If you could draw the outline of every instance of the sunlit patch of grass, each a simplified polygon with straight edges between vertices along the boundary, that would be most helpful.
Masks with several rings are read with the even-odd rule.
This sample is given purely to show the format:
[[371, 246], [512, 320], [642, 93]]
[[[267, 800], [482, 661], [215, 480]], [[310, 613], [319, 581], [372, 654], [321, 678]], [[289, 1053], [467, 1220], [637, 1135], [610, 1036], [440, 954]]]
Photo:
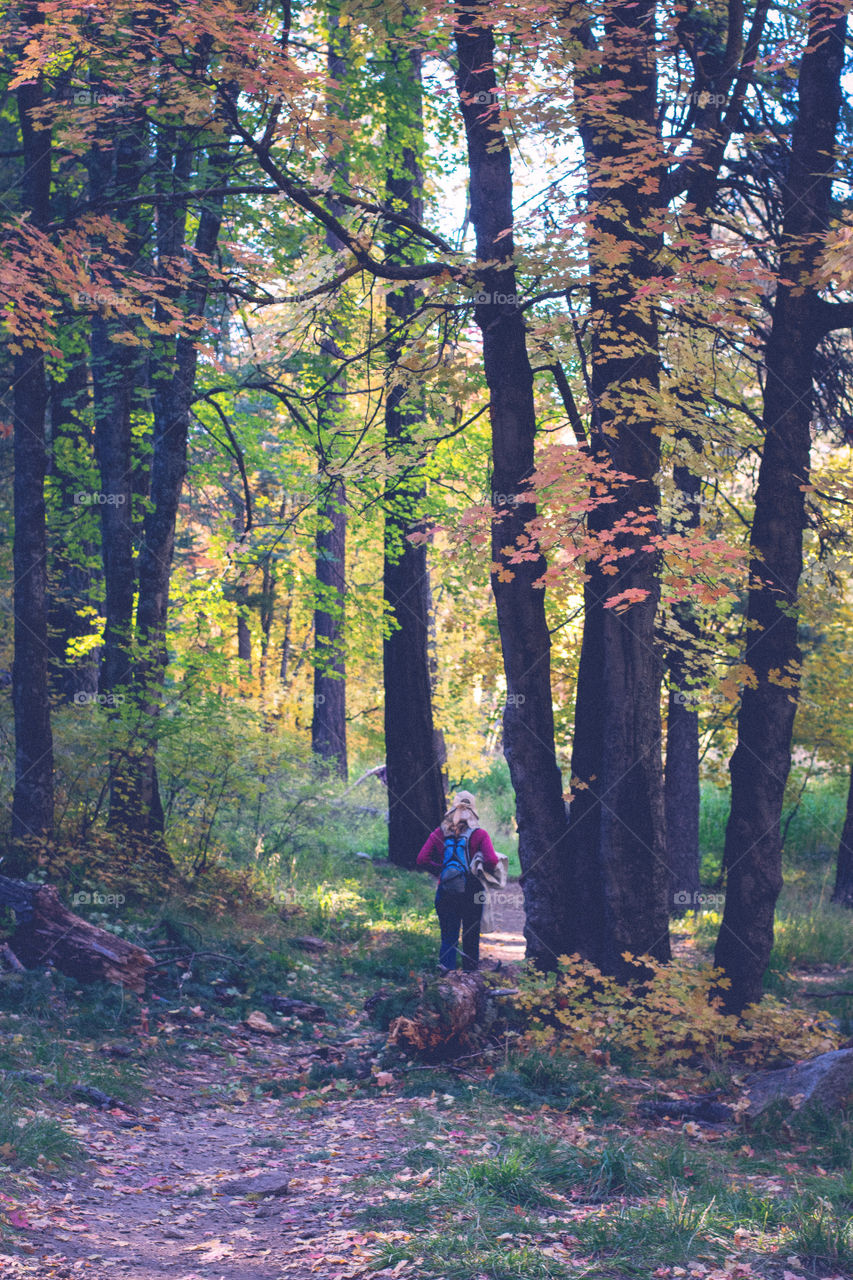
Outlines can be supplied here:
[[774, 925], [774, 944], [770, 960], [770, 970], [785, 970], [793, 968], [806, 968], [822, 964], [839, 966], [853, 964], [853, 935], [851, 931], [851, 912], [845, 908], [826, 902], [816, 906], [790, 903], [782, 905]]
[[853, 1267], [853, 1221], [848, 1213], [840, 1213], [828, 1199], [820, 1197], [812, 1201], [793, 1205], [788, 1219], [788, 1226], [791, 1234], [788, 1241], [793, 1251], [810, 1266]]
[[573, 1230], [583, 1246], [629, 1275], [648, 1276], [655, 1267], [663, 1265], [684, 1265], [690, 1261], [717, 1262], [724, 1256], [729, 1243], [719, 1232], [713, 1200], [703, 1204], [686, 1193], [672, 1192], [664, 1201], [636, 1206], [622, 1206], [615, 1212], [609, 1207], [599, 1215], [573, 1224]]

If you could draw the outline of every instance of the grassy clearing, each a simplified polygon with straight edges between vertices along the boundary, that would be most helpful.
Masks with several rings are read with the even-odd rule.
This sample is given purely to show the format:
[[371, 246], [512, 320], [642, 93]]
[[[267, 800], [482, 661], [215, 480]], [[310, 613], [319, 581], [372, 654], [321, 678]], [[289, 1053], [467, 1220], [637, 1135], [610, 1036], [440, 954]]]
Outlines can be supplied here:
[[846, 1276], [853, 1262], [851, 1120], [794, 1113], [783, 1128], [772, 1118], [751, 1135], [679, 1126], [645, 1129], [629, 1116], [602, 1133], [586, 1114], [581, 1123], [547, 1107], [513, 1119], [489, 1109], [485, 1087], [451, 1110], [424, 1104], [411, 1131], [411, 1146], [381, 1172], [359, 1182], [366, 1202], [357, 1219], [378, 1232], [377, 1268], [409, 1262], [421, 1276], [468, 1280], [473, 1276], [535, 1278], [703, 1275], [712, 1268], [716, 1277], [756, 1276], [776, 1280], [786, 1270], [794, 1276]]

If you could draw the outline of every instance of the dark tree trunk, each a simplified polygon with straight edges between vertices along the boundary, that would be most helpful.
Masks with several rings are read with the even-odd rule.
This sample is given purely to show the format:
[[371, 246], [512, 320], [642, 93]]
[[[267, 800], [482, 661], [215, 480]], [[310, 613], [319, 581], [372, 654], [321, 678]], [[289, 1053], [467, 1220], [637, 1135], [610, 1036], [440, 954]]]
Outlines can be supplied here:
[[[54, 818], [53, 751], [48, 682], [49, 662], [47, 619], [47, 541], [45, 501], [47, 388], [44, 356], [35, 333], [14, 360], [14, 653], [12, 679], [15, 733], [15, 779], [10, 836], [22, 863], [26, 861], [28, 846], [51, 838]], [[51, 130], [40, 127], [36, 114], [46, 99], [41, 76], [16, 90], [23, 149], [23, 206], [34, 228], [44, 228], [50, 219], [51, 159]], [[23, 20], [34, 31], [43, 20], [36, 5], [26, 7]]]
[[802, 541], [805, 524], [805, 487], [809, 480], [810, 415], [816, 347], [822, 335], [820, 300], [812, 279], [828, 222], [846, 21], [830, 4], [809, 4], [809, 45], [802, 58], [798, 84], [799, 110], [793, 133], [789, 170], [783, 193], [783, 241], [778, 284], [766, 354], [763, 417], [765, 436], [753, 519], [745, 659], [755, 679], [744, 689], [738, 720], [738, 742], [730, 763], [732, 797], [724, 853], [727, 882], [726, 902], [714, 960], [732, 984], [721, 992], [727, 1010], [737, 1012], [761, 999], [763, 975], [772, 949], [775, 903], [782, 884], [780, 818], [789, 767], [800, 657], [797, 641], [797, 588], [802, 566]]
[[[347, 779], [345, 618], [346, 606], [346, 493], [344, 481], [338, 478], [330, 483], [318, 513], [316, 541], [316, 565], [317, 597], [314, 615], [314, 702], [312, 720], [312, 751], [332, 766], [341, 778]], [[328, 385], [318, 410], [320, 438], [332, 443], [346, 404], [347, 388], [345, 366], [339, 365], [344, 328], [339, 316], [332, 315], [322, 347], [328, 358]], [[328, 13], [329, 41], [327, 51], [328, 94], [326, 111], [330, 117], [346, 118], [345, 84], [349, 43], [348, 29], [340, 25], [337, 9], [331, 6]], [[331, 252], [340, 252], [344, 247], [332, 230], [326, 230], [326, 245]], [[332, 184], [346, 178], [345, 166], [332, 168]], [[332, 195], [329, 207], [338, 218], [343, 211]]]
[[[688, 683], [690, 649], [698, 637], [696, 622], [690, 602], [675, 605], [674, 616], [682, 632], [681, 644], [669, 652], [668, 661], [671, 689], [668, 700], [666, 761], [664, 785], [667, 861], [670, 880], [668, 903], [671, 914], [680, 915], [697, 905], [700, 886], [700, 858], [699, 835], [700, 811], [699, 718]], [[673, 470], [675, 485], [683, 506], [677, 527], [683, 531], [695, 530], [700, 524], [700, 477], [686, 465], [676, 465]], [[682, 430], [676, 433], [676, 443], [685, 444], [695, 452], [701, 452], [701, 440], [693, 434]]]
[[699, 812], [700, 808], [699, 753], [699, 713], [685, 701], [685, 694], [674, 689], [670, 692], [668, 704], [665, 785], [665, 801], [667, 864], [670, 880], [669, 908], [671, 913], [677, 915], [696, 909], [700, 887]]
[[564, 892], [567, 826], [561, 776], [556, 760], [550, 673], [550, 641], [543, 590], [534, 585], [547, 567], [541, 554], [506, 571], [502, 548], [525, 536], [527, 524], [537, 516], [535, 502], [514, 500], [527, 491], [534, 466], [535, 419], [533, 377], [527, 351], [525, 324], [516, 294], [510, 154], [504, 136], [495, 126], [498, 118], [493, 38], [486, 5], [457, 0], [458, 91], [467, 137], [471, 214], [476, 233], [478, 263], [478, 276], [480, 295], [473, 314], [482, 332], [485, 374], [490, 396], [495, 517], [492, 532], [492, 579], [507, 687], [503, 724], [504, 750], [514, 788], [525, 901], [527, 953], [537, 964], [551, 969], [566, 948]]
[[268, 662], [272, 628], [275, 615], [277, 581], [272, 558], [273, 553], [271, 548], [266, 554], [262, 566], [262, 587], [260, 607], [261, 649], [259, 676], [261, 692], [265, 692], [267, 681]]
[[[114, 314], [113, 307], [108, 314], [93, 313], [90, 338], [95, 454], [99, 470], [100, 492], [90, 496], [97, 501], [101, 530], [105, 624], [99, 676], [99, 696], [111, 716], [125, 717], [126, 739], [110, 756], [109, 829], [125, 841], [136, 836], [136, 825], [128, 820], [128, 795], [139, 738], [138, 724], [123, 709], [132, 699], [134, 657], [133, 610], [136, 587], [135, 540], [138, 532], [134, 524], [135, 459], [132, 432], [134, 401], [144, 359], [134, 321]], [[139, 208], [126, 200], [136, 196], [148, 158], [145, 147], [145, 124], [137, 112], [118, 112], [100, 131], [88, 160], [90, 189], [96, 199], [108, 191], [114, 199], [116, 216], [123, 220], [128, 238], [116, 261], [114, 276], [117, 292], [121, 291], [122, 267], [134, 268], [146, 235]]]
[[[655, 636], [655, 615], [659, 594], [656, 557], [640, 548], [646, 537], [631, 540], [617, 534], [615, 544], [631, 552], [619, 561], [619, 575], [607, 576], [596, 562], [587, 566], [584, 627], [577, 690], [572, 765], [571, 833], [572, 877], [570, 945], [609, 973], [628, 975], [622, 953], [669, 958], [668, 895], [660, 720], [661, 663]], [[660, 167], [657, 151], [654, 4], [646, 0], [609, 9], [604, 31], [604, 66], [579, 76], [581, 131], [589, 182], [592, 393], [591, 452], [635, 479], [616, 491], [616, 502], [590, 512], [590, 529], [610, 534], [616, 522], [643, 508], [648, 511], [650, 528], [656, 527], [659, 497], [655, 479], [661, 453], [655, 413], [660, 366], [656, 320], [637, 300], [639, 285], [654, 274], [660, 234], [651, 228], [661, 212]], [[598, 75], [608, 80], [608, 98], [622, 110], [619, 121], [603, 122], [584, 102], [584, 94], [596, 90]], [[641, 186], [618, 176], [631, 171], [636, 147], [648, 147], [647, 182]], [[622, 612], [606, 607], [609, 599], [627, 589], [640, 589], [646, 598]], [[606, 250], [610, 240], [622, 245], [619, 264], [608, 263]]]
[[[445, 795], [433, 716], [429, 655], [429, 575], [426, 544], [413, 545], [406, 536], [415, 530], [425, 490], [411, 453], [417, 433], [425, 421], [420, 394], [394, 378], [404, 350], [407, 328], [418, 307], [418, 291], [412, 284], [388, 295], [387, 346], [389, 377], [385, 410], [385, 449], [393, 477], [386, 487], [383, 578], [384, 600], [390, 628], [383, 645], [385, 754], [389, 803], [388, 858], [399, 866], [413, 867], [420, 848], [445, 811]], [[395, 41], [389, 51], [391, 80], [397, 94], [404, 85], [405, 98], [394, 100], [394, 116], [389, 116], [386, 128], [393, 167], [388, 173], [386, 191], [389, 206], [423, 222], [423, 177], [421, 160], [423, 141], [422, 63], [420, 50], [401, 50]], [[389, 257], [403, 255], [405, 249], [394, 240], [388, 246]]]
[[69, 657], [69, 644], [92, 634], [92, 621], [86, 611], [92, 606], [96, 573], [89, 565], [99, 551], [94, 517], [85, 500], [91, 496], [81, 492], [75, 455], [82, 449], [88, 459], [92, 445], [91, 434], [84, 417], [88, 401], [88, 363], [83, 357], [72, 363], [65, 378], [51, 383], [50, 396], [51, 456], [49, 462], [58, 513], [52, 535], [48, 625], [51, 687], [53, 694], [66, 703], [87, 701], [96, 697], [98, 690], [98, 651], [90, 651], [80, 658]]
[[[94, 420], [94, 448], [100, 476], [100, 493], [90, 495], [100, 514], [105, 594], [104, 607], [105, 623], [98, 690], [109, 706], [126, 699], [131, 681], [133, 609], [135, 585], [133, 507], [133, 481], [134, 461], [131, 429], [134, 395], [143, 361], [132, 321], [116, 316], [112, 307], [108, 316], [96, 310], [91, 321], [91, 359]], [[93, 198], [102, 198], [106, 191], [115, 196], [117, 217], [123, 219], [129, 237], [115, 265], [116, 292], [120, 292], [122, 267], [134, 267], [143, 241], [138, 208], [125, 204], [126, 198], [137, 194], [146, 157], [143, 143], [145, 135], [143, 121], [134, 112], [129, 119], [111, 119], [109, 136], [104, 126], [89, 158], [89, 182]]]
[[346, 526], [345, 487], [342, 480], [332, 484], [318, 514], [318, 528], [316, 538], [316, 573], [318, 596], [315, 612], [314, 701], [312, 720], [312, 750], [323, 759], [334, 764], [336, 772], [343, 778], [347, 777], [346, 718], [346, 673], [344, 643]]
[[[129, 842], [143, 844], [147, 857], [168, 870], [172, 865], [164, 840], [164, 818], [156, 773], [156, 747], [167, 659], [166, 636], [170, 584], [178, 509], [187, 467], [187, 445], [197, 362], [196, 338], [183, 334], [166, 344], [155, 364], [154, 425], [150, 481], [150, 510], [146, 513], [138, 560], [138, 602], [136, 616], [136, 641], [139, 653], [133, 676], [133, 698], [139, 736], [116, 783], [115, 816], [111, 809], [111, 825], [122, 831]], [[193, 248], [203, 262], [216, 248], [222, 217], [222, 196], [206, 198], [199, 219]], [[178, 204], [158, 228], [158, 256], [165, 263], [185, 251], [186, 210]], [[160, 172], [172, 175], [179, 195], [190, 172], [190, 151], [182, 144], [173, 155], [164, 139], [159, 157]], [[204, 266], [199, 264], [184, 294], [184, 309], [190, 321], [203, 316], [208, 287]], [[220, 138], [205, 173], [213, 189], [221, 187], [229, 164], [227, 149]]]
[[853, 909], [853, 765], [851, 771], [845, 820], [838, 851], [836, 877], [832, 901], [845, 907]]
[[248, 588], [247, 584], [240, 584], [235, 591], [235, 601], [238, 607], [237, 626], [237, 637], [238, 659], [246, 664], [247, 674], [251, 675], [252, 652], [251, 631], [248, 621], [243, 611], [248, 608]]

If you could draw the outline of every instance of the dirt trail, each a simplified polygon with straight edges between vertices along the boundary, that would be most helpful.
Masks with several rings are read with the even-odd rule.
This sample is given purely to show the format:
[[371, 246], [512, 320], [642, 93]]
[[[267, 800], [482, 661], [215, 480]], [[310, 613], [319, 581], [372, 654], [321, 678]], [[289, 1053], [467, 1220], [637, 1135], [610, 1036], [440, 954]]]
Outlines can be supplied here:
[[[323, 1056], [323, 1047], [284, 1045], [236, 1031], [220, 1045], [231, 1059], [195, 1052], [185, 1066], [163, 1067], [149, 1086], [140, 1113], [98, 1112], [81, 1103], [63, 1113], [63, 1123], [75, 1132], [88, 1158], [86, 1165], [60, 1177], [32, 1177], [28, 1190], [16, 1197], [27, 1224], [17, 1243], [23, 1254], [0, 1248], [0, 1275], [5, 1280], [70, 1280], [82, 1276], [98, 1280], [347, 1280], [392, 1274], [375, 1271], [370, 1259], [381, 1241], [407, 1238], [405, 1232], [373, 1232], [352, 1222], [355, 1211], [365, 1203], [365, 1191], [350, 1188], [354, 1179], [370, 1173], [381, 1160], [385, 1169], [402, 1168], [414, 1118], [424, 1101], [387, 1096], [340, 1098], [331, 1083], [322, 1094], [285, 1102], [264, 1095], [256, 1086], [300, 1073], [309, 1055]], [[521, 893], [512, 883], [497, 900], [493, 932], [483, 937], [482, 958], [512, 963], [523, 956]], [[249, 1194], [250, 1181], [286, 1183], [286, 1192], [261, 1199]], [[417, 1276], [417, 1263], [398, 1265], [393, 1276]], [[347, 1028], [336, 1028], [336, 1040], [346, 1043]]]
[[492, 924], [490, 932], [482, 932], [480, 957], [487, 960], [501, 960], [504, 965], [520, 962], [524, 958], [525, 944], [522, 931], [524, 926], [523, 893], [518, 881], [509, 881], [504, 890], [491, 890], [492, 906]]
[[[28, 1223], [22, 1256], [0, 1255], [2, 1277], [93, 1277], [100, 1280], [272, 1280], [367, 1276], [374, 1273], [367, 1260], [376, 1248], [376, 1234], [353, 1226], [350, 1219], [364, 1197], [347, 1189], [352, 1180], [369, 1172], [379, 1159], [402, 1168], [406, 1125], [421, 1102], [378, 1095], [374, 1098], [323, 1099], [322, 1105], [296, 1106], [250, 1094], [244, 1103], [215, 1101], [204, 1094], [228, 1081], [228, 1067], [222, 1059], [200, 1056], [192, 1070], [173, 1069], [153, 1088], [134, 1128], [122, 1114], [75, 1110], [75, 1127], [89, 1157], [88, 1168], [67, 1178], [33, 1181], [31, 1193], [21, 1199]], [[258, 1077], [268, 1079], [296, 1071], [295, 1052], [270, 1048]], [[286, 1194], [260, 1199], [248, 1194], [255, 1178], [263, 1188], [276, 1181], [287, 1186]], [[245, 1042], [227, 1046], [245, 1055]]]

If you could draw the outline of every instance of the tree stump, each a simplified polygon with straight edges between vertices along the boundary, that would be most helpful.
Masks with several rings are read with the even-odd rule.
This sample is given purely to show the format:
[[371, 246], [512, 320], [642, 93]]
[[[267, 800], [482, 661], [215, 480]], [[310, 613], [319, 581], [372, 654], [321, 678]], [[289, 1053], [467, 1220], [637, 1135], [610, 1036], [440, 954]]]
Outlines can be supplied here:
[[49, 962], [62, 972], [82, 982], [106, 980], [123, 986], [139, 995], [144, 994], [146, 977], [155, 964], [154, 959], [140, 947], [91, 924], [63, 907], [55, 887], [34, 885], [0, 876], [0, 906], [10, 907], [16, 912], [17, 930], [7, 945], [26, 968], [36, 968]]

